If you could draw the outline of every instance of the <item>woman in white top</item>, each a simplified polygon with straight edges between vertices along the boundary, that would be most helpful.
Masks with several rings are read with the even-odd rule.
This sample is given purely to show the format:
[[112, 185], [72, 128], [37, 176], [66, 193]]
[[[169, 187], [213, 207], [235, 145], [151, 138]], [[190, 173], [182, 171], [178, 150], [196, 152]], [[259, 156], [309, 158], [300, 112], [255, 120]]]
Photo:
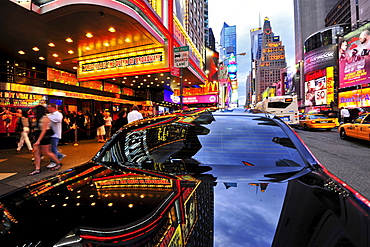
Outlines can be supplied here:
[[105, 112], [104, 118], [105, 124], [106, 140], [107, 140], [111, 138], [112, 124], [112, 117], [111, 119], [110, 114], [109, 112]]

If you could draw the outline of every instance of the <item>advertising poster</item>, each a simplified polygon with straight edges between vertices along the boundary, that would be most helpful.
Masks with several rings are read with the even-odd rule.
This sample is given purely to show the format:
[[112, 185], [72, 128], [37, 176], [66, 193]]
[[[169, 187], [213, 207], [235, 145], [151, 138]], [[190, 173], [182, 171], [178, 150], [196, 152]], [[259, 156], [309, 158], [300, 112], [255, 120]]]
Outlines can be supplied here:
[[370, 82], [370, 24], [366, 24], [358, 29], [344, 36], [339, 45], [338, 53], [339, 61], [339, 88], [342, 88], [354, 86]]
[[[327, 69], [324, 69], [320, 70], [316, 70], [305, 75], [305, 106], [325, 105], [328, 104], [327, 95]], [[332, 67], [328, 67], [329, 71], [331, 71]], [[330, 84], [332, 88], [331, 82], [330, 80]]]
[[327, 67], [335, 66], [336, 64], [336, 45], [327, 45], [322, 47], [318, 48], [306, 53], [304, 56], [304, 69], [305, 73], [311, 72], [319, 69], [323, 69]]
[[370, 105], [370, 88], [364, 88], [366, 89], [362, 89], [344, 92], [340, 92], [338, 97], [339, 99], [339, 107], [350, 107], [348, 108], [355, 107], [369, 107]]

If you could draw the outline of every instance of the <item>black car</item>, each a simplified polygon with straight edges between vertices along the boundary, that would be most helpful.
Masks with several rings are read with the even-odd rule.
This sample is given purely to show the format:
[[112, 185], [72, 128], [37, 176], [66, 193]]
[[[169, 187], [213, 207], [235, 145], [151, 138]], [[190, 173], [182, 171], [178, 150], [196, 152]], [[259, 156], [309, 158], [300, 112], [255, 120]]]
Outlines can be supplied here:
[[156, 116], [131, 123], [122, 127], [102, 148], [90, 162], [29, 185], [1, 197], [0, 202], [3, 218], [0, 228], [0, 246], [95, 246], [285, 246], [370, 246], [370, 218], [369, 201], [332, 175], [316, 160], [294, 131], [281, 120], [273, 115], [260, 113], [254, 114], [236, 110], [230, 112], [191, 109], [173, 113]]

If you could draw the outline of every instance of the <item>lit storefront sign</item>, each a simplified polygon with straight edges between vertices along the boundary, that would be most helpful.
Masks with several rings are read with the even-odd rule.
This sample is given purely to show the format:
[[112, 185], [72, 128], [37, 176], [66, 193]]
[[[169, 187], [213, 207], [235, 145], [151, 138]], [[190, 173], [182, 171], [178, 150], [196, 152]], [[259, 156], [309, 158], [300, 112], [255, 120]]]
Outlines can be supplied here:
[[165, 59], [165, 53], [164, 48], [156, 48], [148, 50], [140, 51], [134, 51], [126, 53], [118, 54], [96, 58], [91, 59], [79, 62], [78, 78], [80, 79], [87, 78], [105, 76], [122, 74], [139, 70], [148, 70], [164, 68], [166, 64]]
[[370, 28], [370, 24], [367, 24], [344, 36], [344, 39], [341, 41], [338, 55], [339, 59], [339, 88], [343, 88], [368, 83], [370, 82], [370, 57], [369, 53], [370, 49], [370, 44], [362, 44], [359, 37], [360, 37], [361, 33]]
[[185, 104], [189, 104], [206, 103], [217, 103], [218, 101], [218, 96], [216, 95], [198, 95], [196, 96], [184, 96], [183, 99], [183, 103]]
[[364, 88], [366, 89], [362, 89], [344, 92], [340, 92], [338, 97], [339, 99], [339, 107], [366, 107], [370, 106], [370, 88]]
[[138, 175], [139, 176], [130, 176], [124, 175], [122, 176], [116, 176], [109, 179], [101, 179], [103, 180], [98, 179], [94, 180], [94, 183], [97, 189], [111, 188], [134, 187], [138, 188], [140, 187], [149, 188], [147, 187], [164, 188], [171, 188], [172, 186], [172, 181], [169, 179], [153, 177], [146, 177]]
[[0, 91], [0, 104], [1, 106], [12, 107], [32, 107], [36, 106], [40, 104], [46, 104], [48, 97], [44, 95], [33, 94], [29, 93], [15, 92], [4, 91]]
[[79, 83], [75, 74], [59, 70], [52, 68], [47, 68], [47, 80], [61, 83], [75, 86], [79, 86]]

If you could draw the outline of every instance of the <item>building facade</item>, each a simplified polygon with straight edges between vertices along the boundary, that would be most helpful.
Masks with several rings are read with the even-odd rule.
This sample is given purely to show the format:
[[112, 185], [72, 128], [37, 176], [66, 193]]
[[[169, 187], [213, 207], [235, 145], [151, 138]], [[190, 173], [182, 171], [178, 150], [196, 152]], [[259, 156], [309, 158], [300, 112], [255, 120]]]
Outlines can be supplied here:
[[[36, 1], [0, 1], [0, 25], [2, 32], [0, 39], [0, 107], [4, 107], [14, 113], [18, 109], [27, 110], [39, 104], [56, 103], [65, 112], [87, 111], [91, 113], [103, 109], [111, 112], [114, 120], [120, 110], [129, 110], [132, 105], [139, 105], [145, 116], [179, 108], [178, 102], [173, 102], [171, 96], [180, 86], [180, 76], [174, 69], [174, 47], [189, 46], [189, 65], [183, 69], [184, 88], [198, 87], [205, 83], [204, 20], [204, 0], [180, 1], [146, 1], [142, 0], [122, 2], [118, 1], [86, 1], [82, 6], [78, 0], [64, 1], [34, 0]], [[4, 130], [0, 127], [0, 134]], [[11, 131], [14, 131], [14, 123]]]
[[281, 81], [281, 75], [280, 70], [286, 67], [285, 48], [281, 41], [279, 36], [275, 36], [273, 32], [271, 27], [270, 20], [266, 17], [264, 20], [262, 40], [262, 47], [261, 58], [256, 63], [256, 70], [255, 93], [257, 102], [262, 100], [261, 95], [267, 88], [274, 86]]

